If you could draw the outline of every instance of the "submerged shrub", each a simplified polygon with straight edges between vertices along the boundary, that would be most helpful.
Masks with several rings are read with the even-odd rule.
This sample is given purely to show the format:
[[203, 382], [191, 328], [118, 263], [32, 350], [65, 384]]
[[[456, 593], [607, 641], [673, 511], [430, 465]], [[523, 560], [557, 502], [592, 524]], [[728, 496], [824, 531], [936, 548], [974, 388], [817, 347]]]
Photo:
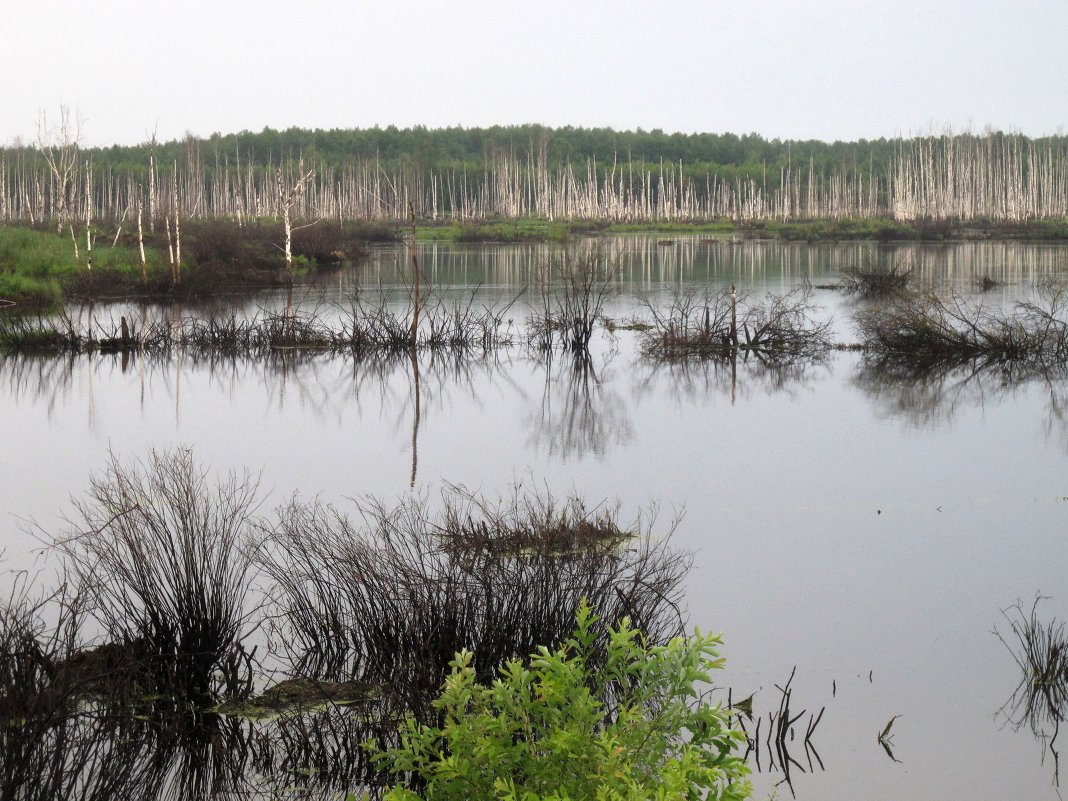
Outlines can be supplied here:
[[723, 666], [716, 650], [721, 638], [696, 632], [691, 638], [676, 637], [664, 646], [648, 646], [626, 619], [608, 631], [607, 659], [598, 669], [591, 666], [596, 618], [585, 604], [579, 608], [574, 636], [558, 649], [540, 647], [526, 660], [509, 660], [492, 683], [478, 683], [470, 652], [459, 652], [435, 706], [442, 718], [441, 726], [420, 725], [410, 717], [401, 730], [401, 746], [382, 756], [393, 770], [407, 774], [422, 794], [397, 786], [385, 796], [392, 801], [471, 799], [676, 799], [681, 798], [742, 799], [749, 796], [748, 767], [733, 751], [745, 741], [744, 735], [729, 728], [729, 715], [700, 694], [698, 685], [710, 682], [710, 671]]
[[530, 314], [527, 321], [530, 344], [541, 350], [549, 350], [557, 343], [566, 350], [578, 353], [587, 353], [595, 326], [607, 301], [617, 290], [617, 283], [621, 270], [619, 262], [609, 259], [601, 242], [590, 248], [566, 247], [539, 268], [537, 278], [541, 307]]
[[850, 267], [843, 270], [843, 288], [846, 292], [855, 294], [863, 298], [878, 298], [900, 294], [907, 290], [913, 278], [913, 269], [897, 263], [891, 264], [880, 264], [870, 268]]
[[[640, 338], [643, 356], [659, 360], [672, 360], [690, 357], [727, 356], [737, 352], [752, 353], [764, 360], [785, 362], [800, 359], [819, 359], [831, 348], [830, 321], [818, 319], [808, 286], [802, 286], [782, 295], [768, 294], [762, 303], [751, 300], [745, 291], [733, 297], [731, 287], [682, 290], [675, 295], [665, 308], [657, 307], [648, 297], [642, 300], [651, 317], [651, 323], [641, 333]], [[732, 333], [732, 319], [736, 321], [736, 329]]]
[[630, 527], [619, 523], [616, 509], [587, 506], [577, 497], [560, 501], [547, 494], [516, 494], [496, 503], [454, 487], [443, 493], [443, 511], [433, 512], [425, 499], [411, 498], [392, 508], [370, 499], [358, 505], [359, 522], [328, 506], [295, 502], [279, 511], [279, 521], [262, 543], [258, 557], [277, 588], [272, 594], [278, 612], [272, 616], [281, 640], [292, 645], [296, 662], [322, 661], [314, 670], [320, 677], [357, 678], [379, 685], [401, 703], [429, 720], [429, 701], [449, 671], [449, 663], [459, 650], [473, 650], [479, 677], [488, 680], [506, 660], [527, 654], [541, 643], [554, 648], [570, 636], [580, 599], [584, 598], [609, 623], [629, 617], [654, 641], [664, 642], [682, 631], [681, 581], [690, 563], [687, 555], [669, 547], [669, 535], [653, 537], [653, 514], [641, 516]]
[[232, 474], [212, 485], [206, 473], [195, 466], [189, 449], [152, 453], [146, 463], [125, 466], [113, 459], [103, 474], [92, 478], [88, 498], [74, 504], [78, 518], [71, 533], [57, 542], [77, 587], [92, 599], [92, 614], [99, 620], [111, 642], [128, 648], [148, 671], [159, 690], [178, 695], [209, 694], [230, 653], [240, 645], [246, 618], [245, 601], [249, 588], [252, 567], [242, 542], [256, 506], [257, 483], [247, 475]]
[[969, 300], [957, 294], [946, 296], [931, 294], [901, 296], [891, 303], [859, 309], [854, 316], [854, 321], [867, 348], [879, 356], [952, 364], [975, 360], [990, 364], [1008, 364], [1040, 371], [1062, 367], [1068, 359], [1068, 287], [1051, 284], [1039, 287], [1035, 300], [1017, 303], [1009, 310]]

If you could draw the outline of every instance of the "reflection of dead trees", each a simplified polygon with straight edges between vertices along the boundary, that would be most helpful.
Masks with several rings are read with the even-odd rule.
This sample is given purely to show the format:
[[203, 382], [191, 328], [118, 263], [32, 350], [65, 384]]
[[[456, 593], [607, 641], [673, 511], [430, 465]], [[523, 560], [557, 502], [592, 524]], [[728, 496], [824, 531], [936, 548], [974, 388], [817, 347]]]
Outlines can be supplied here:
[[1063, 424], [1063, 383], [1068, 374], [1068, 365], [1036, 369], [1014, 362], [998, 363], [979, 358], [969, 360], [919, 361], [892, 354], [865, 354], [853, 379], [854, 384], [891, 414], [900, 415], [919, 423], [935, 423], [951, 419], [961, 407], [981, 407], [988, 402], [1011, 396], [1028, 383], [1039, 382], [1047, 386], [1050, 394], [1047, 429]]
[[1065, 622], [1053, 619], [1043, 623], [1038, 614], [1039, 595], [1028, 612], [1018, 603], [1002, 611], [1012, 636], [1008, 637], [995, 629], [995, 634], [1010, 651], [1021, 672], [1020, 681], [998, 713], [1014, 730], [1029, 729], [1034, 737], [1044, 742], [1053, 760], [1054, 784], [1059, 786], [1059, 752], [1056, 745], [1060, 725], [1068, 715], [1068, 635]]
[[[794, 794], [792, 770], [796, 769], [802, 773], [825, 769], [812, 739], [826, 708], [821, 708], [818, 713], [810, 714], [803, 729], [795, 728], [808, 711], [804, 709], [795, 713], [791, 706], [793, 695], [791, 685], [796, 671], [795, 667], [784, 686], [774, 685], [779, 692], [779, 704], [777, 709], [768, 712], [766, 716], [754, 716], [752, 709], [754, 694], [738, 702], [733, 702], [729, 693], [727, 706], [732, 712], [732, 720], [747, 737], [747, 748], [744, 757], [747, 761], [751, 757], [757, 771], [780, 772], [792, 795]], [[799, 737], [806, 765], [802, 765], [790, 751]]]
[[824, 360], [790, 359], [770, 359], [758, 354], [709, 352], [702, 357], [671, 359], [644, 358], [640, 364], [648, 372], [639, 385], [639, 392], [644, 394], [660, 386], [677, 399], [706, 399], [713, 395], [722, 395], [732, 403], [761, 392], [769, 394], [784, 392], [791, 395], [828, 371]]
[[606, 454], [610, 447], [626, 444], [633, 436], [632, 424], [627, 411], [627, 403], [613, 390], [603, 374], [599, 374], [588, 354], [574, 352], [556, 361], [550, 360], [545, 364], [546, 380], [540, 408], [530, 416], [534, 432], [531, 438], [535, 443], [545, 443], [549, 453], [566, 457]]

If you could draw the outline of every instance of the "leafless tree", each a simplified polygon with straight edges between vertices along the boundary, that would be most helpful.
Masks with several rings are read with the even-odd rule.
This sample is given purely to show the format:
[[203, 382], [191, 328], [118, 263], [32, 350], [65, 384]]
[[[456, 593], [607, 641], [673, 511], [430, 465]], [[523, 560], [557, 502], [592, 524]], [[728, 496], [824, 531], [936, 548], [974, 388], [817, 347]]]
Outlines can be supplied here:
[[53, 183], [52, 192], [52, 215], [57, 227], [57, 233], [62, 233], [63, 222], [69, 213], [72, 204], [81, 136], [81, 118], [76, 112], [72, 119], [69, 106], [60, 106], [60, 122], [55, 126], [49, 126], [46, 112], [42, 111], [38, 123], [37, 146], [48, 166]]
[[303, 226], [293, 227], [292, 222], [294, 208], [304, 193], [308, 182], [315, 176], [315, 170], [304, 171], [303, 161], [299, 166], [299, 177], [292, 185], [288, 185], [284, 176], [283, 167], [279, 166], [276, 170], [276, 182], [277, 194], [282, 216], [285, 233], [285, 242], [284, 251], [287, 271], [292, 272], [293, 261], [292, 250], [292, 231], [314, 225], [318, 220]]

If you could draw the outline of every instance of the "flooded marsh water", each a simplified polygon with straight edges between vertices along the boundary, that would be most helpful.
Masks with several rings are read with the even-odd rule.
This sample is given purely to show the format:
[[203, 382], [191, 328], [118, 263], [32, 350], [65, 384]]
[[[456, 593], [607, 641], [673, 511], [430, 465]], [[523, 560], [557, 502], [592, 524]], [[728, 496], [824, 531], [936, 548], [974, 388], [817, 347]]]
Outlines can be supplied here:
[[[1068, 383], [1056, 376], [1017, 382], [1003, 371], [955, 368], [917, 372], [885, 370], [857, 351], [833, 352], [819, 361], [772, 365], [755, 359], [658, 362], [641, 356], [637, 331], [598, 326], [588, 362], [533, 352], [520, 345], [457, 357], [443, 352], [372, 360], [294, 350], [263, 358], [118, 355], [0, 357], [4, 457], [0, 462], [0, 546], [8, 569], [33, 568], [40, 546], [23, 521], [53, 533], [111, 454], [122, 460], [144, 456], [148, 448], [193, 447], [197, 462], [221, 472], [248, 467], [259, 476], [269, 506], [285, 503], [294, 492], [351, 510], [351, 498], [373, 496], [389, 505], [416, 492], [435, 501], [446, 482], [492, 497], [507, 497], [517, 484], [621, 506], [622, 520], [658, 503], [664, 520], [682, 514], [671, 545], [693, 555], [681, 592], [689, 625], [725, 632], [727, 667], [719, 679], [736, 700], [751, 695], [763, 738], [789, 679], [791, 714], [805, 713], [791, 742], [789, 788], [774, 741], [753, 757], [755, 798], [793, 793], [800, 799], [1058, 798], [1055, 727], [1066, 709], [1055, 700], [1036, 721], [1010, 703], [1022, 679], [1006, 609], [1018, 603], [1029, 613], [1036, 595], [1039, 628], [1068, 617]], [[856, 340], [849, 316], [857, 301], [829, 288], [849, 266], [901, 264], [922, 281], [995, 306], [1030, 297], [1035, 281], [1068, 274], [1068, 247], [994, 241], [946, 245], [806, 244], [636, 237], [611, 238], [606, 248], [622, 269], [603, 313], [621, 323], [686, 286], [735, 284], [757, 298], [808, 283], [838, 342]], [[538, 305], [537, 268], [548, 256], [544, 245], [427, 245], [419, 246], [425, 278], [451, 297], [506, 304], [516, 330]], [[404, 302], [405, 249], [384, 246], [367, 263], [301, 290], [220, 304], [239, 315], [294, 305], [330, 316], [358, 290]], [[278, 777], [300, 762], [281, 728], [237, 772]], [[97, 321], [162, 312], [97, 304]], [[355, 777], [340, 771], [317, 786], [324, 796]], [[823, 709], [810, 739], [819, 759], [804, 749], [805, 727]], [[176, 779], [176, 797], [205, 791]], [[984, 294], [976, 283], [985, 275], [999, 284]], [[894, 716], [889, 750], [878, 738]]]

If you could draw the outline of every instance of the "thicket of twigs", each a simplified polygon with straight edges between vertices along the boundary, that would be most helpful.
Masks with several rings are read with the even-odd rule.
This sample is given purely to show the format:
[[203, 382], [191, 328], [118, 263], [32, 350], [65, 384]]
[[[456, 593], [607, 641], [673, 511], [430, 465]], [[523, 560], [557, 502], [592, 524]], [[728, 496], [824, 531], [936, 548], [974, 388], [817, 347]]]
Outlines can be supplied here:
[[726, 355], [741, 352], [772, 360], [818, 359], [831, 348], [830, 320], [818, 318], [808, 287], [801, 287], [784, 295], [767, 295], [763, 302], [754, 302], [746, 293], [734, 297], [730, 287], [706, 288], [677, 292], [664, 308], [645, 297], [643, 303], [652, 323], [641, 332], [641, 349], [646, 356], [659, 359], [679, 359], [691, 356]]
[[557, 257], [544, 264], [536, 278], [540, 305], [530, 313], [527, 320], [528, 342], [536, 348], [544, 351], [559, 346], [568, 351], [581, 354], [587, 352], [596, 324], [601, 317], [605, 303], [617, 289], [617, 284], [620, 274], [620, 265], [609, 260], [602, 245], [598, 244], [588, 250], [566, 249]]
[[842, 288], [847, 292], [865, 298], [883, 298], [904, 292], [908, 289], [913, 279], [912, 268], [895, 263], [864, 268], [855, 266], [843, 270]]
[[[328, 787], [375, 780], [376, 772], [361, 745], [369, 738], [395, 745], [395, 723], [406, 714], [433, 715], [431, 703], [455, 653], [465, 647], [477, 651], [480, 671], [487, 677], [507, 658], [529, 654], [539, 645], [560, 645], [573, 631], [575, 610], [584, 597], [609, 625], [627, 616], [654, 642], [682, 633], [681, 586], [690, 559], [653, 534], [651, 514], [624, 525], [614, 507], [516, 490], [510, 498], [496, 502], [453, 487], [435, 512], [427, 499], [411, 499], [391, 508], [370, 499], [357, 504], [357, 523], [324, 504], [292, 502], [269, 515], [258, 512], [257, 481], [245, 474], [213, 478], [195, 465], [188, 450], [154, 453], [136, 464], [109, 463], [74, 507], [70, 529], [53, 541], [65, 571], [62, 589], [37, 600], [20, 577], [0, 609], [0, 798], [150, 797], [164, 787], [182, 797], [211, 797], [246, 789], [251, 765], [258, 784]], [[266, 723], [243, 719], [272, 694], [252, 692], [263, 667], [245, 647], [258, 624], [266, 624], [277, 657], [286, 657], [296, 690], [320, 688], [304, 707], [283, 703]], [[337, 708], [322, 710], [322, 703], [352, 685], [361, 690], [334, 700]]]
[[171, 694], [202, 702], [220, 689], [219, 680], [235, 673], [234, 655], [245, 638], [252, 567], [245, 545], [257, 504], [256, 483], [249, 475], [231, 475], [214, 483], [194, 463], [190, 451], [153, 452], [144, 463], [124, 466], [113, 459], [104, 472], [92, 478], [87, 499], [76, 501], [72, 530], [55, 542], [73, 581], [103, 631], [117, 670], [137, 666], [132, 680], [145, 692]]
[[124, 338], [120, 322], [111, 321], [106, 328], [76, 321], [68, 316], [40, 317], [0, 316], [0, 349], [10, 352], [82, 353], [96, 351], [136, 351], [158, 355], [181, 351], [193, 354], [242, 354], [261, 355], [280, 349], [308, 349], [363, 356], [379, 352], [417, 350], [457, 351], [486, 350], [513, 344], [516, 335], [507, 318], [512, 302], [494, 305], [476, 305], [473, 298], [448, 299], [428, 293], [421, 303], [419, 329], [413, 333], [410, 308], [397, 310], [385, 300], [373, 302], [356, 299], [346, 308], [306, 311], [261, 311], [249, 317], [227, 316], [186, 317], [176, 321], [150, 320], [139, 329], [127, 322], [128, 334]]
[[411, 499], [391, 508], [372, 500], [359, 503], [357, 523], [327, 505], [293, 502], [279, 514], [279, 524], [262, 543], [260, 560], [277, 587], [279, 633], [294, 645], [296, 662], [313, 662], [334, 678], [340, 671], [389, 688], [409, 707], [428, 712], [429, 695], [445, 677], [451, 657], [463, 647], [475, 652], [480, 673], [489, 678], [504, 659], [520, 657], [533, 646], [559, 644], [570, 635], [578, 602], [583, 596], [607, 624], [628, 616], [654, 641], [681, 632], [679, 584], [689, 564], [687, 557], [671, 548], [665, 538], [652, 539], [648, 516], [621, 527], [616, 509], [587, 507], [578, 497], [560, 501], [547, 494], [516, 494], [506, 502], [494, 503], [455, 487], [443, 494], [441, 512], [433, 512], [427, 499]]
[[1063, 284], [1048, 284], [1039, 287], [1034, 300], [1022, 301], [1007, 309], [953, 293], [944, 296], [931, 293], [904, 294], [891, 303], [866, 305], [854, 314], [856, 326], [867, 349], [874, 354], [901, 360], [924, 362], [960, 362], [974, 360], [990, 364], [1004, 363], [1039, 370], [1061, 366], [1068, 360], [1068, 292]]

